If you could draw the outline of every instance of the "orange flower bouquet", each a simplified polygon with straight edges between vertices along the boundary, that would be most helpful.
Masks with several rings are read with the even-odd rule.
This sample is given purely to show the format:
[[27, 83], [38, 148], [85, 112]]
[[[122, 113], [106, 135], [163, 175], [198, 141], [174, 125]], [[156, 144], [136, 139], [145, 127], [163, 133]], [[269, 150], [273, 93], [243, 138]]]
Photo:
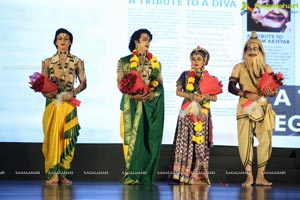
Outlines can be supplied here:
[[[45, 76], [42, 74], [38, 72], [34, 72], [33, 74], [29, 76], [30, 82], [28, 83], [32, 86], [29, 87], [34, 90], [36, 92], [40, 92], [47, 93], [60, 90], [59, 87]], [[71, 103], [75, 106], [80, 106], [80, 102], [81, 103], [78, 99], [74, 98], [71, 98], [70, 103]]]
[[122, 93], [132, 95], [144, 93], [148, 93], [149, 88], [148, 87], [143, 81], [139, 72], [134, 70], [132, 70], [126, 74], [121, 80], [119, 86], [119, 88]]

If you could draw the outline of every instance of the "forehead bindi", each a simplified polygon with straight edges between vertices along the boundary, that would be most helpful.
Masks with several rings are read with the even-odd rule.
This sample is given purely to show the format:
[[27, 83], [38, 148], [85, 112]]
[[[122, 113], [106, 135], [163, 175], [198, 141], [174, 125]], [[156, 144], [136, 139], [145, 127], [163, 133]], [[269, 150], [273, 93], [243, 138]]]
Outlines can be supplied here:
[[198, 53], [194, 53], [192, 56], [192, 59], [204, 60], [203, 59], [202, 55]]
[[141, 33], [140, 40], [143, 41], [150, 41], [150, 36], [148, 34], [144, 33], [142, 35]]
[[65, 33], [61, 33], [57, 35], [57, 39], [69, 39], [69, 35]]

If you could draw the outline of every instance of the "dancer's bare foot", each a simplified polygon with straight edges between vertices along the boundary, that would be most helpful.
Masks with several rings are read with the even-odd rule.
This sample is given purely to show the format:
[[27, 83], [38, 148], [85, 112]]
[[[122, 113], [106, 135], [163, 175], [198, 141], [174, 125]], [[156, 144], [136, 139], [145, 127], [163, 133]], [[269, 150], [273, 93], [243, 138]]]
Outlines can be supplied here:
[[256, 178], [255, 184], [259, 186], [271, 186], [272, 184], [272, 182], [268, 182], [265, 178]]
[[207, 172], [206, 170], [201, 173], [203, 174], [200, 174], [200, 179], [199, 184], [202, 185], [210, 185], [211, 184], [208, 176], [208, 170]]
[[272, 183], [267, 181], [264, 176], [265, 172], [265, 167], [267, 166], [263, 166], [259, 168], [258, 169], [257, 175], [256, 180], [256, 182], [255, 180], [256, 185], [261, 186], [271, 186], [272, 184]]
[[199, 181], [195, 181], [194, 185], [195, 184], [200, 185], [206, 185], [207, 186], [211, 184], [209, 179], [208, 178], [205, 178], [201, 179]]
[[201, 175], [200, 176], [201, 179], [204, 179], [208, 180], [209, 179], [208, 175], [208, 171], [203, 171]]
[[60, 176], [60, 182], [63, 184], [67, 185], [71, 185], [72, 183], [72, 181], [71, 181], [65, 177], [64, 176]]
[[241, 184], [243, 187], [253, 186], [253, 177], [249, 177], [249, 175], [246, 180], [246, 181]]
[[49, 185], [58, 184], [59, 180], [58, 176], [59, 175], [55, 174], [48, 180], [45, 180], [45, 184]]
[[248, 164], [245, 168], [246, 174], [247, 172], [247, 177], [246, 181], [241, 184], [243, 186], [241, 187], [246, 187], [253, 186], [253, 181], [254, 183], [253, 178], [251, 167], [251, 165]]

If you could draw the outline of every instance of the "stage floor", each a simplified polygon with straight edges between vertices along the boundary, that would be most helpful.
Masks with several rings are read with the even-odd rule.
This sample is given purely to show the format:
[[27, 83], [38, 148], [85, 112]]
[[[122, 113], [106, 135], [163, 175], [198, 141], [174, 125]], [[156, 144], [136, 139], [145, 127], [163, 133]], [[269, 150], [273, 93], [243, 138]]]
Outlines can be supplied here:
[[38, 180], [34, 180], [30, 181], [26, 180], [22, 181], [2, 180], [0, 182], [0, 200], [13, 200], [18, 199], [27, 200], [33, 200], [37, 199], [50, 200], [102, 199], [108, 200], [112, 199], [135, 200], [143, 200], [154, 199], [169, 200], [173, 199], [180, 200], [208, 199], [212, 200], [235, 199], [282, 199], [286, 200], [291, 199], [300, 199], [300, 185], [281, 185], [275, 184], [271, 187], [255, 186], [244, 188], [239, 184], [223, 184], [213, 183], [209, 186], [189, 185], [180, 185], [169, 182], [157, 182], [152, 185], [121, 185], [117, 182], [77, 181], [73, 181], [73, 184], [69, 186], [65, 185], [44, 185], [42, 181]]

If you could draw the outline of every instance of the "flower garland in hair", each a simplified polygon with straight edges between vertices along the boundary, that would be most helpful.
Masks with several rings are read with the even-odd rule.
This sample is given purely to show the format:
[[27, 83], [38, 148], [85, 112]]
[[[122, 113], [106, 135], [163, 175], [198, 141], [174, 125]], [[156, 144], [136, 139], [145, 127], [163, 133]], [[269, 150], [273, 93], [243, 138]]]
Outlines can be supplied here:
[[[160, 66], [156, 56], [153, 55], [149, 52], [147, 52], [146, 56], [150, 61], [152, 68], [150, 78], [149, 88], [153, 91], [158, 87], [159, 83], [158, 79]], [[130, 59], [130, 69], [136, 71], [139, 63], [139, 59], [137, 50], [135, 48], [132, 52], [132, 56]]]

